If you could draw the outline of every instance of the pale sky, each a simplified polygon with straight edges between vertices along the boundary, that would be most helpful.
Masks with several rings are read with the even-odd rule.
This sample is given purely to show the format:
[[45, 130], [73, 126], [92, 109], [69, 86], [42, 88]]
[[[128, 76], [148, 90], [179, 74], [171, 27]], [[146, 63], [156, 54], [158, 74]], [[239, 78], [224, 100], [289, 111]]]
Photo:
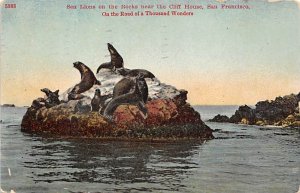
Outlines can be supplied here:
[[[89, 66], [94, 72], [101, 63], [109, 61], [106, 42], [111, 42], [123, 57], [126, 68], [141, 68], [146, 69], [154, 73], [158, 79], [179, 89], [185, 89], [189, 91], [188, 100], [192, 105], [201, 104], [219, 105], [234, 104], [255, 104], [258, 100], [272, 99], [277, 96], [300, 92], [300, 10], [294, 1], [267, 2], [269, 0], [251, 1], [226, 1], [227, 4], [246, 4], [250, 6], [251, 10], [200, 10], [194, 12], [193, 17], [103, 17], [100, 10], [67, 10], [66, 5], [71, 4], [79, 5], [85, 3], [98, 5], [121, 4], [128, 2], [135, 4], [155, 4], [159, 2], [168, 5], [170, 1], [156, 0], [60, 0], [42, 1], [28, 0], [24, 1], [14, 0], [17, 5], [17, 9], [1, 9], [1, 104], [8, 103], [13, 103], [17, 105], [30, 105], [32, 100], [43, 95], [40, 89], [46, 87], [52, 90], [59, 89], [61, 93], [81, 80], [79, 73], [73, 66], [73, 62], [80, 61]], [[222, 5], [215, 1], [194, 1], [173, 0], [172, 3], [186, 4], [185, 3], [206, 5], [211, 4]]]

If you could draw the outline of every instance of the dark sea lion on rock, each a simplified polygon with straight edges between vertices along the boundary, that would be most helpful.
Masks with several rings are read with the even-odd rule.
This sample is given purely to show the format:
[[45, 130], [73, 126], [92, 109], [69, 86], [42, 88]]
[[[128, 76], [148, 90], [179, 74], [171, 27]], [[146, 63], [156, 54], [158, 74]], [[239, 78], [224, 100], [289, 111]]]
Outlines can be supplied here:
[[126, 94], [133, 90], [134, 90], [135, 86], [136, 83], [134, 82], [138, 81], [138, 85], [142, 95], [144, 103], [146, 103], [148, 99], [148, 87], [146, 82], [142, 74], [141, 74], [134, 80], [130, 78], [126, 77], [122, 79], [117, 83], [116, 84], [113, 90], [113, 98], [115, 98], [124, 94]]
[[99, 111], [100, 107], [101, 93], [100, 89], [96, 89], [95, 92], [93, 99], [91, 101], [92, 111]]
[[124, 76], [135, 77], [139, 75], [137, 74], [141, 74], [145, 77], [143, 78], [151, 78], [151, 79], [155, 78], [154, 74], [149, 71], [142, 69], [133, 69], [131, 70], [123, 68], [124, 69], [119, 69], [117, 72], [122, 75]]
[[53, 92], [47, 88], [44, 88], [40, 90], [45, 93], [47, 98], [45, 100], [45, 104], [46, 108], [50, 108], [52, 107], [60, 104], [59, 95], [58, 96], [59, 90], [57, 90]]
[[101, 91], [100, 89], [96, 89], [95, 92], [95, 94], [91, 102], [92, 110], [93, 111], [101, 111], [105, 104], [105, 102], [108, 98], [112, 98], [112, 95], [105, 95], [101, 96]]
[[101, 64], [98, 68], [97, 71], [98, 74], [99, 72], [102, 68], [112, 69], [123, 68], [124, 64], [123, 59], [122, 57], [114, 47], [109, 43], [107, 43], [108, 49], [110, 53], [111, 59], [111, 61], [106, 63]]
[[114, 47], [109, 43], [107, 43], [109, 52], [110, 52], [111, 58], [111, 62], [115, 69], [116, 68], [123, 68], [124, 64], [123, 59], [122, 57]]
[[148, 91], [148, 87], [143, 74], [139, 74], [141, 75], [138, 75], [137, 80], [138, 78], [138, 84], [139, 90], [145, 104], [147, 103], [149, 94]]
[[68, 95], [68, 99], [71, 100], [77, 100], [81, 98], [83, 98], [83, 96], [79, 94], [84, 92], [88, 90], [94, 85], [101, 85], [100, 81], [97, 80], [94, 74], [86, 65], [81, 62], [78, 61], [78, 62], [73, 63], [75, 68], [78, 69], [81, 75], [81, 79], [80, 83], [76, 84], [69, 94]]
[[51, 90], [47, 88], [44, 88], [40, 90], [45, 93], [47, 97], [51, 97], [49, 96], [53, 93], [56, 93], [58, 95], [59, 90], [57, 90], [54, 92], [51, 91]]
[[115, 98], [121, 95], [127, 94], [128, 93], [132, 90], [133, 90], [135, 85], [135, 81], [133, 79], [125, 77], [115, 84], [113, 91], [113, 98]]
[[150, 78], [152, 79], [156, 77], [150, 72], [146, 70], [142, 69], [133, 69], [131, 70], [127, 73], [127, 76], [134, 77], [138, 75], [139, 74], [141, 74], [145, 77], [143, 78]]
[[31, 109], [32, 108], [37, 110], [45, 106], [46, 99], [45, 101], [45, 99], [40, 97], [41, 98], [38, 98], [34, 100], [33, 101], [31, 105]]
[[137, 75], [139, 76], [135, 79], [135, 83], [134, 90], [122, 95], [114, 97], [108, 104], [105, 109], [103, 114], [105, 118], [106, 118], [110, 121], [113, 121], [113, 114], [117, 107], [124, 104], [135, 105], [137, 106], [142, 113], [144, 118], [146, 118], [148, 114], [148, 111], [145, 105], [144, 98], [144, 94], [148, 94], [148, 88], [146, 83], [144, 86], [143, 82], [141, 85], [140, 82], [144, 79], [142, 75]]

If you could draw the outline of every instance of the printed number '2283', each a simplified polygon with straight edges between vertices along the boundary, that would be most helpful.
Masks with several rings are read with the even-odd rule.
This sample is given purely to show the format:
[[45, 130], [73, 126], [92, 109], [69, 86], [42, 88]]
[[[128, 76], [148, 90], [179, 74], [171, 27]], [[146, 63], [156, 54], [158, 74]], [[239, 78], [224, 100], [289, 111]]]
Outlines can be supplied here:
[[5, 4], [5, 8], [16, 8], [16, 4]]

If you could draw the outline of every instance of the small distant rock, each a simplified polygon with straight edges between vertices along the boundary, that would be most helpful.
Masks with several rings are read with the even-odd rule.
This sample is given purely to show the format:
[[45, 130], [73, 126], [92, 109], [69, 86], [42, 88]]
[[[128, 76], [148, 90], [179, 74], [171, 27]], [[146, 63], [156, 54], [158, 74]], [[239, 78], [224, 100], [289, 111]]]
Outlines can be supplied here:
[[229, 122], [230, 122], [230, 120], [228, 116], [224, 115], [221, 115], [220, 114], [216, 115], [213, 119], [208, 120], [211, 122], [226, 122], [224, 123]]
[[1, 105], [1, 107], [15, 107], [15, 105], [13, 104], [5, 104]]

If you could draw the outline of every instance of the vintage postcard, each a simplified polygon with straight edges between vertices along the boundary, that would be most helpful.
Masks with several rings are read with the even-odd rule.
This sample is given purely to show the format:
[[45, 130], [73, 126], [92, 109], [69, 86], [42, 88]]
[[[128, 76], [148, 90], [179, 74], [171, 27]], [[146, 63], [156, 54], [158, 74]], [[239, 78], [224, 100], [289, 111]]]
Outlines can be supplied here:
[[252, 193], [300, 193], [300, 53], [300, 0], [72, 0], [0, 0], [1, 34], [0, 102], [1, 170], [0, 193], [88, 193], [109, 192]]

